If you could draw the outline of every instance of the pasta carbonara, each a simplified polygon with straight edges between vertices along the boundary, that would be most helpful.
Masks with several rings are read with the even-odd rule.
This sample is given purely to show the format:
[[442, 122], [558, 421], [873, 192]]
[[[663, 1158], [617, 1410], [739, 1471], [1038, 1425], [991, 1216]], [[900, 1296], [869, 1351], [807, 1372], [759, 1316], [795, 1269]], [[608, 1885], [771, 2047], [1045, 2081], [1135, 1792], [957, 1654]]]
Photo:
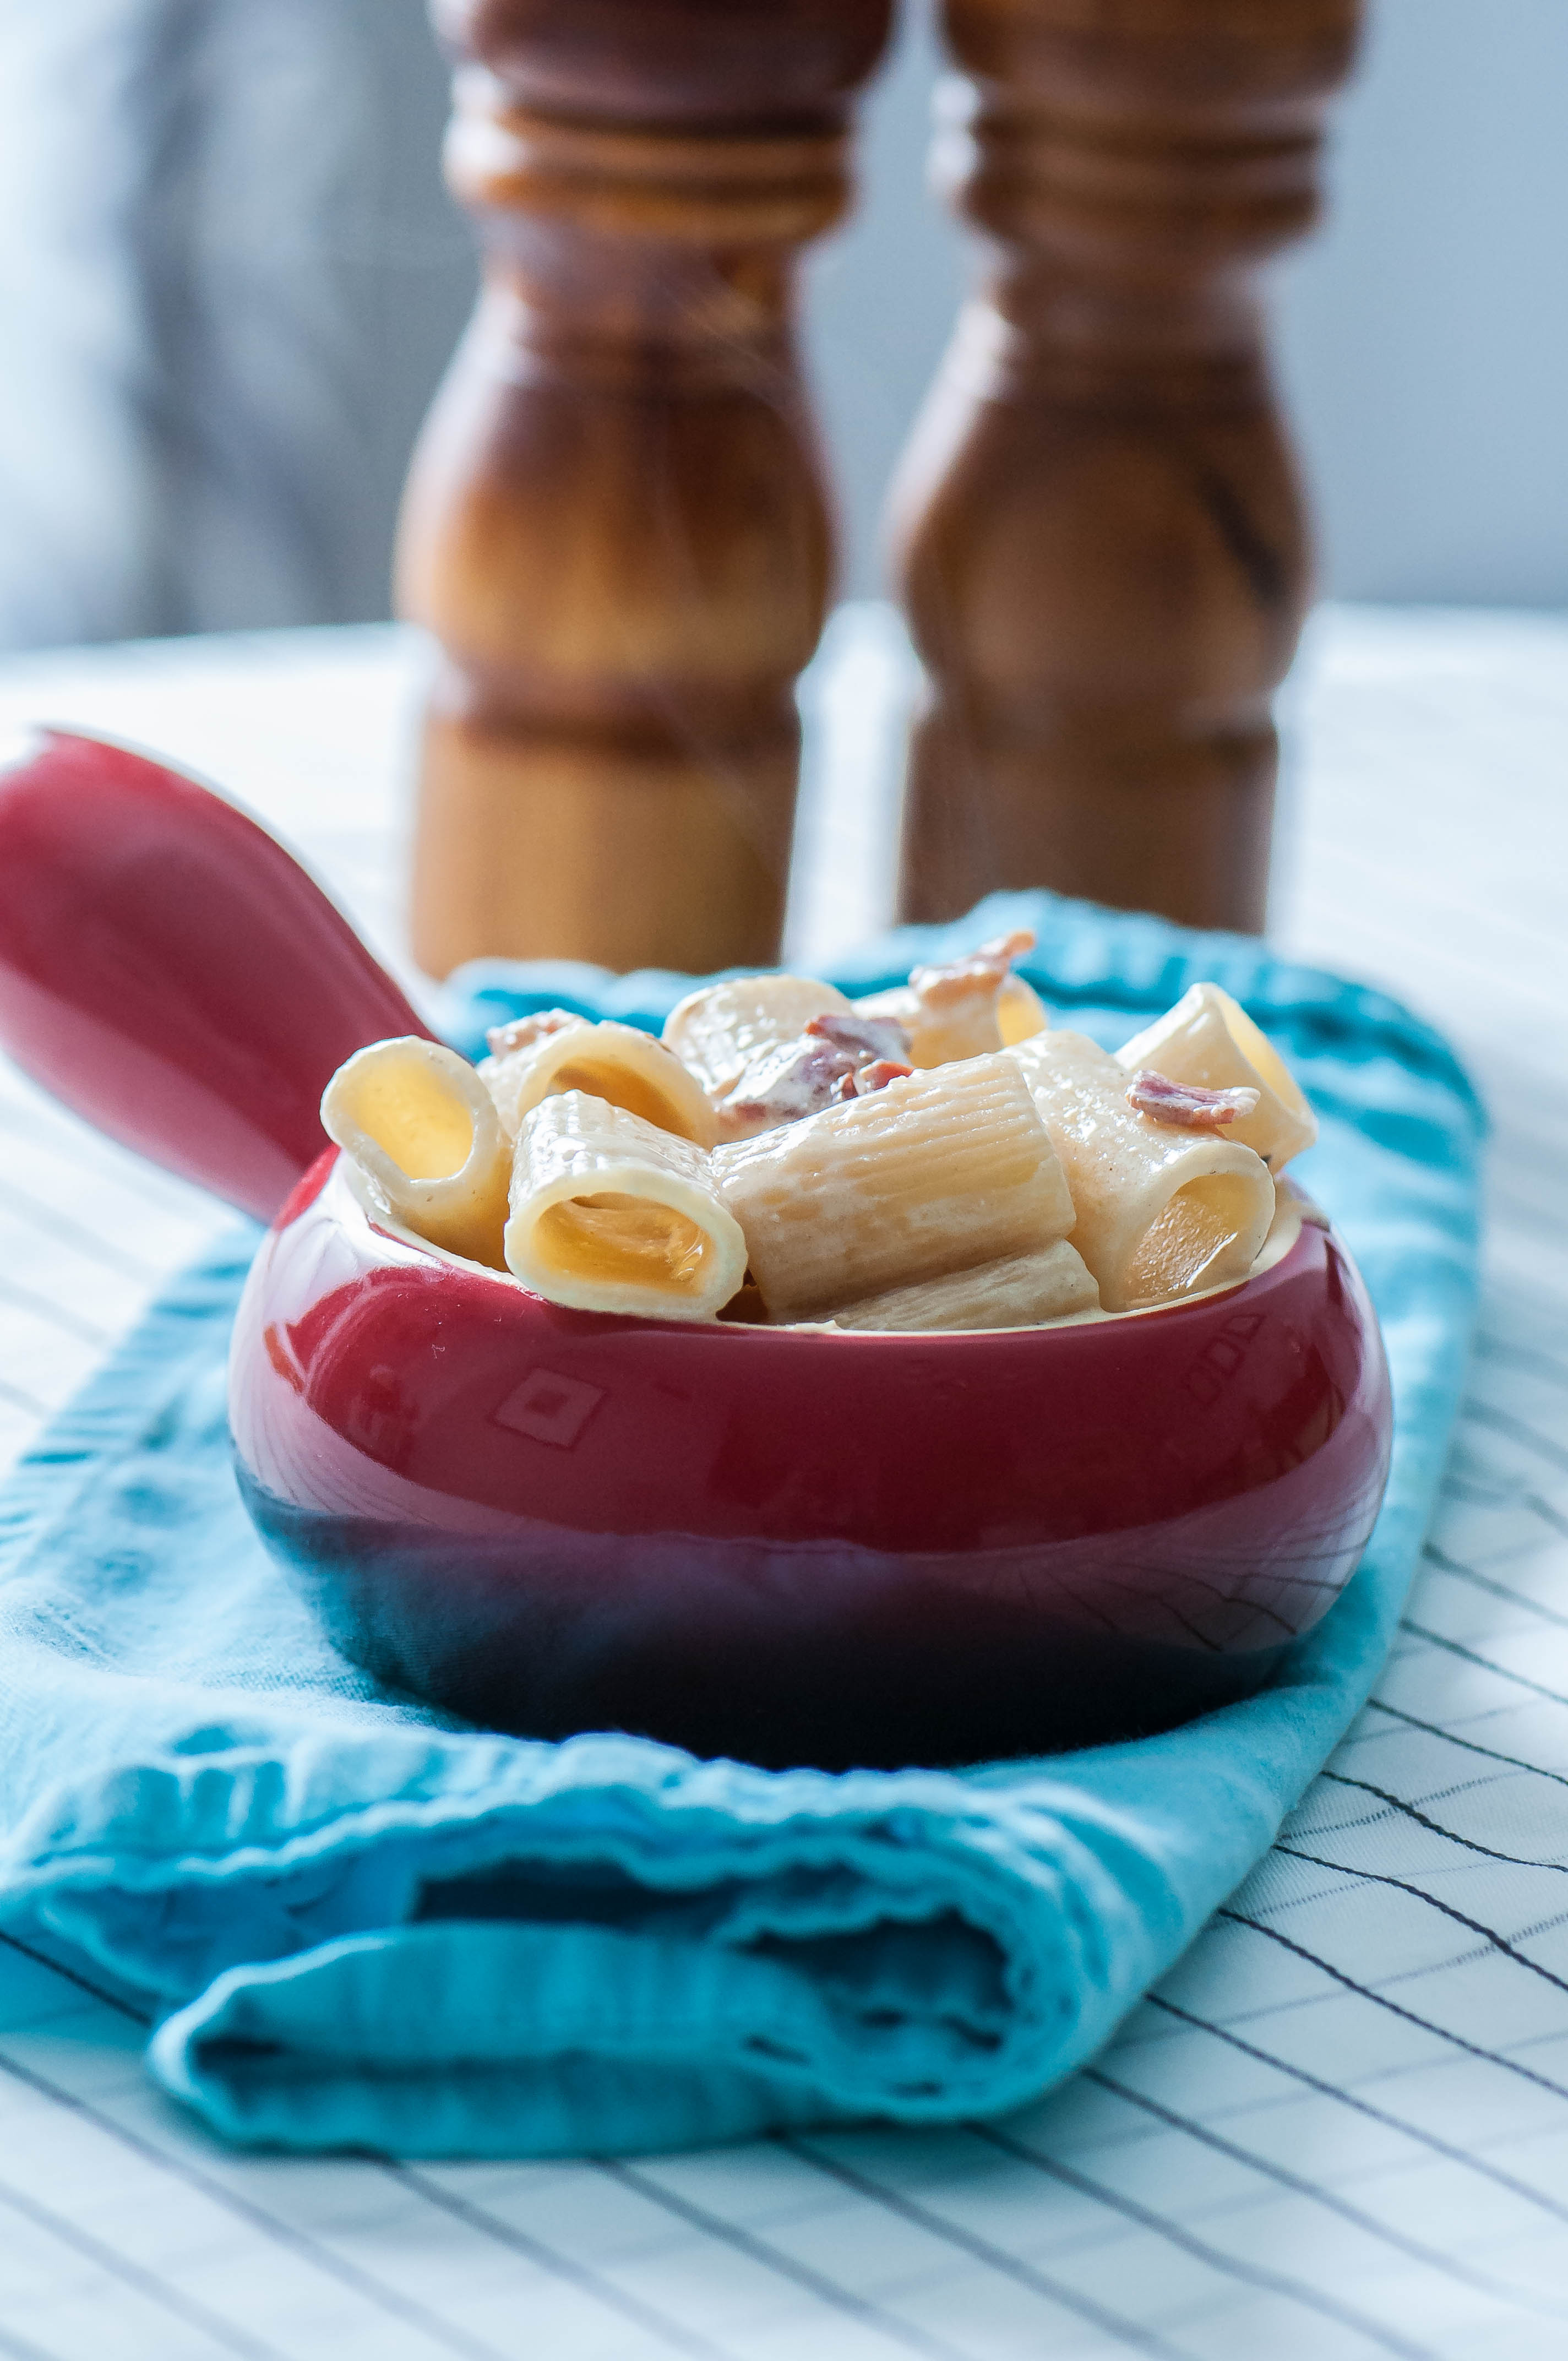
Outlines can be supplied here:
[[1113, 1055], [1075, 1030], [1057, 1028], [1013, 964], [1034, 939], [1014, 933], [857, 1002], [816, 979], [773, 973], [723, 982], [688, 994], [656, 1039], [634, 1028], [550, 1009], [497, 1029], [477, 1071], [450, 1050], [413, 1038], [378, 1043], [352, 1058], [327, 1087], [322, 1115], [368, 1213], [433, 1246], [576, 1310], [691, 1321], [723, 1319], [856, 1332], [999, 1330], [1142, 1312], [1245, 1279], [1299, 1209], [1282, 1168], [1317, 1136], [1309, 1104], [1270, 1041], [1219, 986], [1203, 983]]

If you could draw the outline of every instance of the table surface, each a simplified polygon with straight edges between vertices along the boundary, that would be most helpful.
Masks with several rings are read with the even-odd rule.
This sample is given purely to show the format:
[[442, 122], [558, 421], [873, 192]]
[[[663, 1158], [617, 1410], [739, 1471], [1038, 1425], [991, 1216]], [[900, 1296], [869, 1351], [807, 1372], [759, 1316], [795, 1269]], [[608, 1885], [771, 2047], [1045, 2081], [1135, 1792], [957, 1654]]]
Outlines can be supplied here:
[[[146, 2027], [87, 1986], [0, 1939], [0, 2354], [31, 2361], [630, 2361], [674, 2353], [714, 2361], [1054, 2360], [1135, 2353], [1195, 2360], [1533, 2356], [1568, 2349], [1568, 620], [1343, 609], [1317, 616], [1285, 699], [1288, 754], [1274, 934], [1288, 951], [1379, 983], [1444, 1026], [1471, 1064], [1496, 1115], [1485, 1303], [1468, 1398], [1421, 1576], [1376, 1698], [1257, 1871], [1091, 2070], [1002, 2128], [823, 2136], [627, 2164], [422, 2166], [233, 2155], [161, 2100], [140, 2069]], [[60, 653], [0, 664], [0, 740], [46, 718], [153, 745], [219, 779], [296, 845], [408, 982], [400, 926], [410, 730], [426, 658], [410, 635], [365, 629]], [[226, 1217], [198, 1193], [98, 1140], [0, 1066], [0, 1465], [22, 1450], [159, 1282]], [[789, 949], [806, 965], [881, 921], [889, 896], [898, 751], [914, 665], [889, 611], [841, 609], [803, 693], [809, 736]]]

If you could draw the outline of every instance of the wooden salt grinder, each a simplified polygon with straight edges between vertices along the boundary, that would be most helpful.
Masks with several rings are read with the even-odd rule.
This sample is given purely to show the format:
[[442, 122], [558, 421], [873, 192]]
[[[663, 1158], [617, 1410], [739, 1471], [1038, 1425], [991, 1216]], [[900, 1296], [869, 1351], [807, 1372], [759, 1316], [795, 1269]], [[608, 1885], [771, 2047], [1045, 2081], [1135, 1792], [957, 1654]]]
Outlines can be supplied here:
[[911, 753], [900, 890], [905, 917], [951, 917], [992, 887], [1040, 884], [1206, 926], [1260, 928], [1265, 916], [1277, 746], [1269, 705], [1294, 652], [1307, 600], [1309, 566], [1301, 497], [1268, 379], [1257, 281], [1265, 260], [1313, 223], [1321, 118], [1352, 59], [1359, 0], [945, 0], [946, 36], [964, 72], [938, 139], [938, 170], [991, 245], [990, 276], [965, 313], [907, 452], [893, 506], [907, 604], [931, 689]]
[[445, 655], [427, 716], [416, 848], [413, 949], [433, 973], [477, 954], [547, 955], [700, 971], [777, 955], [799, 755], [793, 684], [818, 639], [830, 576], [830, 530], [792, 332], [794, 257], [844, 208], [847, 101], [883, 46], [892, 0], [436, 0], [436, 29], [462, 57], [447, 157], [449, 183], [477, 218], [487, 258], [481, 305], [423, 432], [406, 493], [398, 566], [400, 610], [431, 627]]

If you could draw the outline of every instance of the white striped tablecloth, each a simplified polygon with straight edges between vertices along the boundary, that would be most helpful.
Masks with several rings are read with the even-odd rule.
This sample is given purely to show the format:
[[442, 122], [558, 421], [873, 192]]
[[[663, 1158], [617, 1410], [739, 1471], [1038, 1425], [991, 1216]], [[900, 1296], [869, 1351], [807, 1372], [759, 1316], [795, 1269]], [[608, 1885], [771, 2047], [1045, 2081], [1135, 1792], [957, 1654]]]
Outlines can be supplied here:
[[[1544, 617], [1332, 609], [1317, 616], [1287, 697], [1289, 752], [1274, 933], [1288, 952], [1381, 983], [1450, 1031], [1496, 1116], [1485, 1305], [1467, 1402], [1420, 1580], [1376, 1697], [1259, 1869], [1097, 2063], [1067, 2090], [1003, 2125], [936, 2135], [835, 2134], [628, 2164], [401, 2166], [230, 2154], [158, 2097], [139, 2065], [146, 2027], [89, 1985], [0, 1942], [0, 2354], [29, 2361], [631, 2361], [678, 2354], [707, 2361], [1087, 2361], [1131, 2352], [1178, 2361], [1358, 2361], [1380, 2355], [1492, 2361], [1568, 2353], [1568, 621]], [[410, 719], [424, 663], [419, 642], [391, 629], [281, 634], [31, 657], [0, 665], [0, 737], [48, 718], [144, 741], [220, 779], [303, 852], [406, 981], [400, 918]], [[22, 1450], [162, 1279], [226, 1218], [198, 1193], [105, 1145], [0, 1067], [0, 1465]], [[882, 920], [889, 895], [898, 741], [913, 669], [888, 610], [842, 609], [806, 688], [809, 749], [791, 928], [794, 958], [813, 961]]]

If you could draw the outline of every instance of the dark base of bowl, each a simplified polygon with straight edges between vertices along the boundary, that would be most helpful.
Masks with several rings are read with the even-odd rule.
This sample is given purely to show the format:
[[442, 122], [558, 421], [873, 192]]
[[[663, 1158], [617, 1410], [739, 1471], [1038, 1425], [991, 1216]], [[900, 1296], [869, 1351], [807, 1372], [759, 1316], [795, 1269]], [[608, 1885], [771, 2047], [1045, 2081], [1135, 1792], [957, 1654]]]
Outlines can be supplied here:
[[600, 1536], [470, 1537], [295, 1508], [262, 1489], [241, 1466], [240, 1487], [259, 1532], [311, 1602], [341, 1653], [380, 1678], [491, 1730], [547, 1740], [612, 1729], [769, 1768], [948, 1766], [1046, 1753], [1157, 1732], [1256, 1691], [1280, 1663], [1284, 1643], [1244, 1650], [1185, 1644], [1054, 1619], [1014, 1585], [981, 1591], [935, 1566], [913, 1579], [906, 1565], [814, 1551], [797, 1555], [673, 1535], [652, 1541]]

